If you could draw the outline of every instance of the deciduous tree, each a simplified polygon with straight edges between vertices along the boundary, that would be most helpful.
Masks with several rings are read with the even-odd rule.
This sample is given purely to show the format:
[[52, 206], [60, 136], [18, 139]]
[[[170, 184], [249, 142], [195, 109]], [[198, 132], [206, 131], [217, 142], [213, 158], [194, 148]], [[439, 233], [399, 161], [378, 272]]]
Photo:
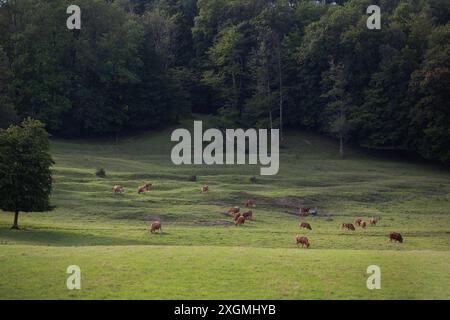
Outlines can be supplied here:
[[38, 212], [45, 211], [50, 209], [50, 195], [52, 188], [52, 180], [50, 167], [54, 163], [49, 153], [49, 136], [41, 122], [28, 118], [19, 125], [13, 125], [6, 129], [0, 129], [0, 208], [1, 210], [14, 212], [14, 221], [11, 229], [19, 229], [18, 220], [20, 212]]

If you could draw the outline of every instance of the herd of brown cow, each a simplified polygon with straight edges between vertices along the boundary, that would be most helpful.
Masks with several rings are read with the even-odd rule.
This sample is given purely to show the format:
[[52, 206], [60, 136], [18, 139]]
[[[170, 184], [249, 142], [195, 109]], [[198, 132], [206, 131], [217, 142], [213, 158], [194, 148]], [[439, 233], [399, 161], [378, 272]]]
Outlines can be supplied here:
[[[364, 230], [367, 226], [367, 223], [362, 219], [361, 218], [357, 218], [355, 221], [355, 225], [358, 226], [362, 227]], [[342, 229], [345, 229], [355, 231], [355, 227], [353, 224], [349, 223], [343, 223], [342, 225]], [[370, 226], [374, 226], [377, 224], [377, 220], [373, 217], [372, 216], [369, 220], [369, 224]]]
[[[252, 210], [248, 210], [242, 213], [240, 211], [240, 207], [236, 206], [238, 207], [233, 207], [228, 209], [225, 213], [233, 217], [236, 226], [239, 226], [244, 224], [246, 220], [252, 220], [253, 218], [253, 212]], [[245, 202], [246, 209], [250, 207], [255, 208], [256, 206], [256, 200], [252, 199], [250, 199]]]
[[[253, 220], [253, 214], [252, 210], [248, 210], [242, 213], [240, 211], [240, 207], [236, 206], [228, 209], [225, 213], [233, 217], [236, 226], [240, 226], [244, 224], [246, 220]], [[346, 230], [355, 231], [355, 225], [364, 229], [367, 227], [367, 223], [361, 218], [356, 218], [355, 224], [349, 223], [342, 223], [341, 228]], [[306, 248], [310, 247], [309, 239], [305, 236], [297, 235], [295, 238], [297, 246], [301, 245]], [[161, 221], [156, 221], [151, 223], [149, 227], [150, 233], [154, 233], [157, 231], [162, 232], [162, 226]], [[403, 238], [401, 234], [397, 232], [392, 232], [389, 236], [390, 241], [403, 243]], [[138, 187], [138, 194], [142, 194], [151, 189], [153, 183], [146, 183], [143, 185]], [[250, 207], [255, 208], [256, 206], [256, 200], [252, 199], [248, 199], [245, 203], [246, 208]], [[308, 216], [310, 212], [310, 208], [299, 208], [300, 216]], [[118, 184], [113, 186], [114, 193], [120, 193], [124, 192], [124, 187]], [[302, 222], [298, 225], [302, 229], [312, 230], [310, 223]], [[368, 224], [371, 226], [376, 226], [377, 221], [374, 217], [370, 217]], [[208, 193], [210, 189], [208, 185], [201, 186], [201, 193]]]
[[[367, 227], [367, 223], [361, 218], [356, 218], [355, 224], [349, 223], [342, 223], [341, 228], [346, 230], [355, 231], [355, 225], [360, 227], [364, 229]], [[297, 235], [295, 238], [297, 246], [302, 245], [302, 247], [306, 246], [308, 249], [310, 245], [309, 240], [306, 236]], [[392, 243], [392, 241], [396, 242], [403, 243], [403, 238], [401, 234], [397, 232], [393, 232], [389, 234], [389, 238]], [[306, 222], [301, 222], [299, 226], [303, 229], [313, 230], [310, 224]], [[376, 226], [377, 220], [373, 217], [369, 219], [369, 226]]]

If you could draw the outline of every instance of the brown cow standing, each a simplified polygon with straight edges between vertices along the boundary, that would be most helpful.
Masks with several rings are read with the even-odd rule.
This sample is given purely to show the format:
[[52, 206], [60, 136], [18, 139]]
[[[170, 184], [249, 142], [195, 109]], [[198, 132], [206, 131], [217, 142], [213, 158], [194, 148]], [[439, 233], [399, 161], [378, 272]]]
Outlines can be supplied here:
[[157, 222], [153, 222], [150, 226], [150, 233], [153, 233], [157, 231], [158, 229], [161, 233], [162, 231], [162, 226], [160, 221], [155, 221]]
[[242, 215], [246, 220], [251, 220], [252, 218], [252, 210], [247, 210], [249, 211], [244, 212]]
[[138, 190], [138, 194], [146, 193], [144, 192], [147, 191], [152, 187], [152, 184], [150, 183], [146, 183], [146, 184], [139, 187]]
[[311, 209], [309, 208], [301, 207], [300, 209], [300, 213], [303, 214], [309, 214]]
[[360, 226], [362, 225], [360, 224], [364, 221], [360, 218], [358, 218], [357, 220], [356, 218], [355, 225]]
[[241, 213], [239, 212], [235, 213], [231, 213], [230, 215], [234, 218], [236, 218], [236, 217], [241, 215]]
[[342, 225], [342, 229], [345, 229], [355, 231], [355, 228], [353, 224], [349, 223], [343, 223]]
[[393, 233], [390, 233], [389, 237], [391, 242], [393, 241], [391, 240], [398, 241], [399, 243], [403, 243], [403, 239], [401, 234], [396, 232], [391, 232]]
[[311, 225], [309, 223], [305, 222], [301, 222], [300, 224], [300, 228], [302, 228], [312, 230]]
[[228, 214], [235, 215], [235, 214], [240, 212], [240, 208], [238, 207], [232, 207], [234, 208], [229, 208], [227, 211]]
[[256, 207], [256, 200], [252, 199], [250, 199], [246, 201], [246, 207]]
[[241, 217], [241, 213], [236, 213], [234, 216], [234, 221], [236, 221]]
[[203, 186], [201, 189], [201, 193], [208, 193], [209, 191], [209, 186], [207, 185]]
[[123, 187], [120, 185], [114, 185], [113, 187], [113, 191], [116, 193], [122, 193], [123, 191]]
[[235, 225], [238, 226], [239, 226], [245, 223], [245, 218], [242, 216], [238, 216], [240, 217], [236, 220]]
[[307, 249], [308, 247], [309, 249], [310, 244], [308, 238], [306, 236], [302, 236], [298, 235], [296, 237], [296, 243], [298, 247], [300, 243], [302, 245], [302, 249], [305, 245]]
[[372, 216], [369, 220], [369, 224], [372, 225], [376, 225], [377, 224], [377, 220], [373, 217]]

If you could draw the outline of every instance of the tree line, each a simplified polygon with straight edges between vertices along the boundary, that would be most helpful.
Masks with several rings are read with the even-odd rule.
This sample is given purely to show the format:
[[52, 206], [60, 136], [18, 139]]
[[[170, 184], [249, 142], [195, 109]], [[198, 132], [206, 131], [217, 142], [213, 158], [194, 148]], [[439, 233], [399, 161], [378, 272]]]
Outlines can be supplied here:
[[[214, 115], [218, 127], [238, 127], [279, 128], [301, 128], [332, 136], [340, 141], [342, 157], [345, 142], [373, 149], [398, 150], [419, 153], [423, 158], [450, 163], [450, 109], [448, 104], [450, 88], [450, 2], [446, 0], [362, 0], [338, 1], [334, 4], [303, 0], [78, 0], [82, 13], [82, 30], [67, 30], [66, 26], [68, 0], [0, 0], [0, 126], [6, 126], [29, 116], [43, 121], [51, 133], [67, 137], [89, 136], [101, 134], [118, 135], [126, 130], [138, 130], [167, 126], [194, 112]], [[373, 3], [381, 7], [381, 30], [368, 30], [366, 8]]]

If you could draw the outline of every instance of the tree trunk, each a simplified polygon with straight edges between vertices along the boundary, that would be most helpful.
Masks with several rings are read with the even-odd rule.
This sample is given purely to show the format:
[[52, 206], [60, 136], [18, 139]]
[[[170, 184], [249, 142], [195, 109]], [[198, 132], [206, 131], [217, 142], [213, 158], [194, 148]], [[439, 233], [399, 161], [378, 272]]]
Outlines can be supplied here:
[[267, 83], [267, 92], [266, 96], [268, 108], [269, 116], [270, 129], [272, 130], [273, 128], [272, 112], [270, 102], [270, 81], [269, 76], [268, 74]]
[[343, 159], [344, 157], [344, 151], [343, 136], [344, 135], [340, 134], [340, 146], [339, 151], [340, 159]]
[[12, 227], [10, 228], [14, 230], [19, 230], [18, 221], [19, 212], [17, 209], [15, 212], [14, 218], [14, 222]]
[[236, 79], [235, 74], [236, 73], [232, 72], [232, 78], [233, 94], [233, 107], [236, 108], [237, 108], [237, 96]]
[[281, 56], [281, 43], [279, 44], [278, 53], [278, 65], [279, 85], [279, 108], [280, 116], [279, 114], [280, 120], [280, 140], [283, 141], [283, 89], [282, 75]]

